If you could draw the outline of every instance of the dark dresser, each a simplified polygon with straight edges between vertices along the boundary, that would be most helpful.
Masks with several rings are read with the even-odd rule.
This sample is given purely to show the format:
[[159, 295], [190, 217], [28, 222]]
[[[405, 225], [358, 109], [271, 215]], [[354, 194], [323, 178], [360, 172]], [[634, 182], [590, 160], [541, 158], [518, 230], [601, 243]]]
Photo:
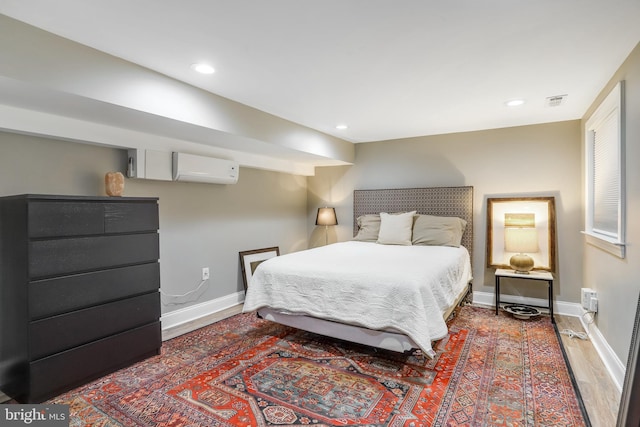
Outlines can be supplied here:
[[160, 352], [161, 344], [159, 279], [159, 235], [158, 202], [157, 198], [83, 197], [40, 195], [0, 197], [0, 390], [21, 402], [37, 403], [113, 371]]

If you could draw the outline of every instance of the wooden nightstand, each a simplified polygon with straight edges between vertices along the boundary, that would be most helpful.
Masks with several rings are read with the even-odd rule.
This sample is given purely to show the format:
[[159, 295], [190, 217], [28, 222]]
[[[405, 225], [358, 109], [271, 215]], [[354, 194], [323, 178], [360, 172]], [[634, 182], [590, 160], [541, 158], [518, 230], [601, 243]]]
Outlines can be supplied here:
[[495, 312], [498, 316], [500, 305], [500, 279], [504, 277], [547, 282], [548, 288], [548, 303], [550, 315], [552, 323], [555, 323], [553, 308], [553, 276], [551, 273], [544, 271], [532, 271], [528, 274], [521, 274], [509, 269], [497, 269], [495, 273]]

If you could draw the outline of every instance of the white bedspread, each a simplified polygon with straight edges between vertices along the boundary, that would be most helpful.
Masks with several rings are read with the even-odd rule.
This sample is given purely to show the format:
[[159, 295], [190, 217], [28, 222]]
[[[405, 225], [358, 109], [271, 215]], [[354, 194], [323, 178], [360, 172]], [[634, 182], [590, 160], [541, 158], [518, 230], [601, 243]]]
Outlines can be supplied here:
[[272, 258], [262, 263], [254, 273], [245, 299], [243, 311], [252, 311], [266, 306], [288, 312], [307, 315], [377, 330], [391, 330], [406, 334], [428, 355], [432, 352], [431, 341], [445, 337], [448, 331], [442, 315], [454, 304], [456, 298], [471, 279], [470, 253], [463, 247], [419, 246], [405, 246], [383, 245], [367, 242], [349, 241]]

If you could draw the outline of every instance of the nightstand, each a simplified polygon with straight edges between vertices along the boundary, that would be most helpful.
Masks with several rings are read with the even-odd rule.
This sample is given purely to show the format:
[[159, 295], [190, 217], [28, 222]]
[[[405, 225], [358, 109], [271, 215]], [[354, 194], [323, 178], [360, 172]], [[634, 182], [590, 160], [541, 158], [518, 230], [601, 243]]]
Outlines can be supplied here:
[[553, 308], [553, 276], [551, 273], [544, 271], [532, 271], [527, 274], [516, 273], [514, 270], [506, 269], [497, 269], [495, 273], [495, 314], [498, 315], [500, 306], [500, 279], [504, 277], [529, 280], [535, 281], [546, 282], [548, 286], [548, 303], [550, 315], [552, 323], [555, 323]]

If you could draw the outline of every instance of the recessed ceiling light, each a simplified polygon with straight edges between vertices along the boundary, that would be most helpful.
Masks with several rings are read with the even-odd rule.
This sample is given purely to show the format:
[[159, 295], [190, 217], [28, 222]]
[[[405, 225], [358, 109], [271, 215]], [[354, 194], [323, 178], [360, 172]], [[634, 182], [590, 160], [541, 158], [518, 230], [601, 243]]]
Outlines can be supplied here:
[[341, 130], [349, 129], [347, 128], [349, 127], [345, 124], [338, 124], [337, 126], [336, 124], [336, 129]]
[[202, 74], [212, 74], [216, 71], [215, 70], [211, 65], [204, 63], [196, 63], [191, 65], [191, 68], [195, 71]]
[[510, 107], [520, 106], [524, 104], [526, 100], [522, 99], [513, 99], [508, 101], [505, 104]]

